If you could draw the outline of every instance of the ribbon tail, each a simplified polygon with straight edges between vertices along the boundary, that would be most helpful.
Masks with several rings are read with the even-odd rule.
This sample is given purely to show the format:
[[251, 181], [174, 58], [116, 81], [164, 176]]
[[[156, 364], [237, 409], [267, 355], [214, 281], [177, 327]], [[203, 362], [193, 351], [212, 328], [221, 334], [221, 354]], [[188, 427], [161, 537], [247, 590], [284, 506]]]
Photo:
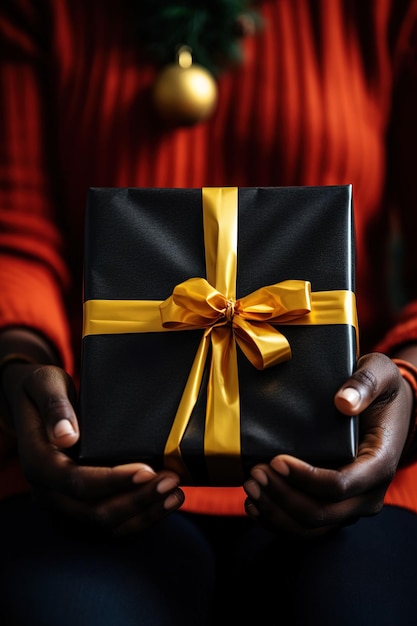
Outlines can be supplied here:
[[241, 463], [240, 419], [240, 402], [236, 344], [230, 327], [216, 327], [212, 334], [212, 356], [210, 368], [207, 401], [204, 449], [206, 464], [212, 484], [223, 484], [225, 475], [237, 485], [241, 485], [243, 481], [243, 469]]
[[185, 480], [190, 481], [191, 477], [182, 458], [180, 447], [185, 431], [187, 427], [194, 407], [197, 401], [204, 371], [205, 364], [210, 344], [210, 332], [205, 332], [198, 347], [174, 420], [169, 434], [166, 443], [164, 451], [164, 466], [176, 472]]
[[270, 324], [266, 323], [249, 323], [245, 320], [235, 316], [234, 321], [234, 330], [236, 340], [241, 350], [252, 364], [259, 370], [276, 365], [291, 358], [291, 348], [289, 343], [284, 335]]

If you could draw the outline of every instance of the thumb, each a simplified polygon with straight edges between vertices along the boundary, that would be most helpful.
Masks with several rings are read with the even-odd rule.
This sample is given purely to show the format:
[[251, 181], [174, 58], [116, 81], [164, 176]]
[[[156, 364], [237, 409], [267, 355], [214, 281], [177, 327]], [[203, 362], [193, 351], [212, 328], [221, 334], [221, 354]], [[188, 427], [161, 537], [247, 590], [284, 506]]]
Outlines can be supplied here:
[[361, 411], [362, 398], [360, 393], [358, 389], [353, 386], [349, 381], [346, 385], [338, 390], [335, 396], [335, 405], [340, 411], [346, 415], [351, 416], [357, 415]]
[[68, 448], [74, 445], [79, 439], [79, 431], [78, 422], [74, 408], [76, 395], [72, 379], [64, 370], [58, 367], [49, 365], [36, 368], [32, 375], [26, 378], [23, 384], [24, 390], [37, 407], [50, 443], [60, 448]]
[[366, 409], [378, 398], [382, 398], [386, 401], [397, 396], [401, 379], [398, 370], [392, 360], [385, 355], [380, 353], [371, 353], [361, 357], [358, 361], [356, 370], [352, 375], [339, 389], [336, 393], [334, 400], [337, 408], [343, 413], [347, 415], [356, 415], [362, 412]]

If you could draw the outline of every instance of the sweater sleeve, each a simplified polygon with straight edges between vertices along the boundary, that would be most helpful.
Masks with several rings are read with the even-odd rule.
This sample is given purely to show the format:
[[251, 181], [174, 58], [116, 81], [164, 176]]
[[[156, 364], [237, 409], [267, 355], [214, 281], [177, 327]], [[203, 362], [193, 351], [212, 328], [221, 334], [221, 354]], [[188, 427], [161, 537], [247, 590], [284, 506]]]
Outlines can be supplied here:
[[417, 142], [417, 14], [416, 3], [410, 3], [414, 14], [404, 22], [408, 29], [399, 40], [400, 44], [397, 51], [396, 71], [390, 120], [387, 137], [388, 178], [385, 198], [395, 218], [392, 225], [397, 235], [396, 255], [392, 275], [392, 286], [398, 311], [395, 324], [375, 348], [391, 356], [398, 347], [417, 340], [417, 257], [416, 253], [417, 235], [417, 194], [415, 149]]
[[64, 254], [63, 240], [55, 213], [56, 202], [53, 184], [53, 117], [50, 110], [53, 104], [43, 72], [43, 63], [47, 54], [46, 40], [42, 33], [42, 16], [34, 7], [39, 5], [21, 0], [13, 2], [6, 1], [0, 11], [0, 46], [2, 50], [2, 61], [0, 67], [0, 98], [2, 113], [0, 128], [0, 287], [2, 296], [0, 300], [0, 329], [12, 326], [22, 326], [32, 328], [48, 339], [60, 356], [63, 366], [71, 372], [73, 368], [68, 327], [63, 300], [69, 279], [63, 258]]

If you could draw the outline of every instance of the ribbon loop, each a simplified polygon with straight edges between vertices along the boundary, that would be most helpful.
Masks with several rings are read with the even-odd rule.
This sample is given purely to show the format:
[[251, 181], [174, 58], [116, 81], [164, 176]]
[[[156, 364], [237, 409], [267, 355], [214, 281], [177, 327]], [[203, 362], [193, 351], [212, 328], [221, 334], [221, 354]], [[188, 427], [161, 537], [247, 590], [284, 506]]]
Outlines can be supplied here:
[[311, 285], [309, 281], [301, 280], [287, 280], [263, 287], [240, 299], [236, 303], [236, 308], [242, 318], [257, 321], [275, 323], [282, 323], [287, 322], [311, 312], [312, 307], [311, 300]]
[[174, 288], [172, 295], [159, 305], [163, 327], [174, 329], [206, 328], [213, 329], [218, 326], [229, 325], [236, 341], [245, 355], [257, 369], [265, 369], [291, 357], [291, 350], [287, 340], [272, 324], [284, 323], [311, 312], [311, 287], [308, 281], [288, 280], [261, 288], [236, 301], [223, 295], [203, 278], [192, 278], [181, 283]]
[[222, 294], [209, 284], [205, 278], [191, 278], [175, 286], [171, 295], [164, 301], [160, 305], [160, 314], [163, 328], [176, 329], [205, 328], [215, 325], [225, 317], [225, 311], [227, 307], [227, 300]]

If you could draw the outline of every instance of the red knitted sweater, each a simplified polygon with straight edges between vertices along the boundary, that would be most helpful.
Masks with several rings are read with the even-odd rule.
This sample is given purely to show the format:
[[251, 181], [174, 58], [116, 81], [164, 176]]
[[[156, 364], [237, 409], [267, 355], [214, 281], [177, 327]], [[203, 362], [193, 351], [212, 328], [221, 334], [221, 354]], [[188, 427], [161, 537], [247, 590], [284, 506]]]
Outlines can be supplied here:
[[[219, 105], [211, 120], [191, 128], [166, 131], [157, 120], [148, 94], [157, 68], [143, 56], [122, 2], [106, 0], [2, 0], [0, 11], [0, 110], [0, 327], [19, 324], [37, 329], [57, 346], [65, 366], [77, 379], [80, 348], [82, 235], [86, 190], [91, 186], [144, 186], [148, 187], [255, 186], [353, 184], [357, 243], [357, 288], [362, 353], [376, 347], [388, 352], [403, 341], [417, 340], [417, 256], [415, 252], [417, 225], [415, 166], [417, 82], [417, 1], [271, 0], [258, 3], [266, 24], [260, 34], [244, 39], [244, 63], [219, 78]], [[242, 514], [244, 495], [242, 489], [193, 489], [188, 489], [185, 508], [213, 513]], [[417, 510], [417, 464], [398, 472], [385, 500]], [[28, 488], [20, 473], [14, 449], [0, 451], [0, 496]], [[403, 238], [405, 271], [387, 262], [400, 233]]]

